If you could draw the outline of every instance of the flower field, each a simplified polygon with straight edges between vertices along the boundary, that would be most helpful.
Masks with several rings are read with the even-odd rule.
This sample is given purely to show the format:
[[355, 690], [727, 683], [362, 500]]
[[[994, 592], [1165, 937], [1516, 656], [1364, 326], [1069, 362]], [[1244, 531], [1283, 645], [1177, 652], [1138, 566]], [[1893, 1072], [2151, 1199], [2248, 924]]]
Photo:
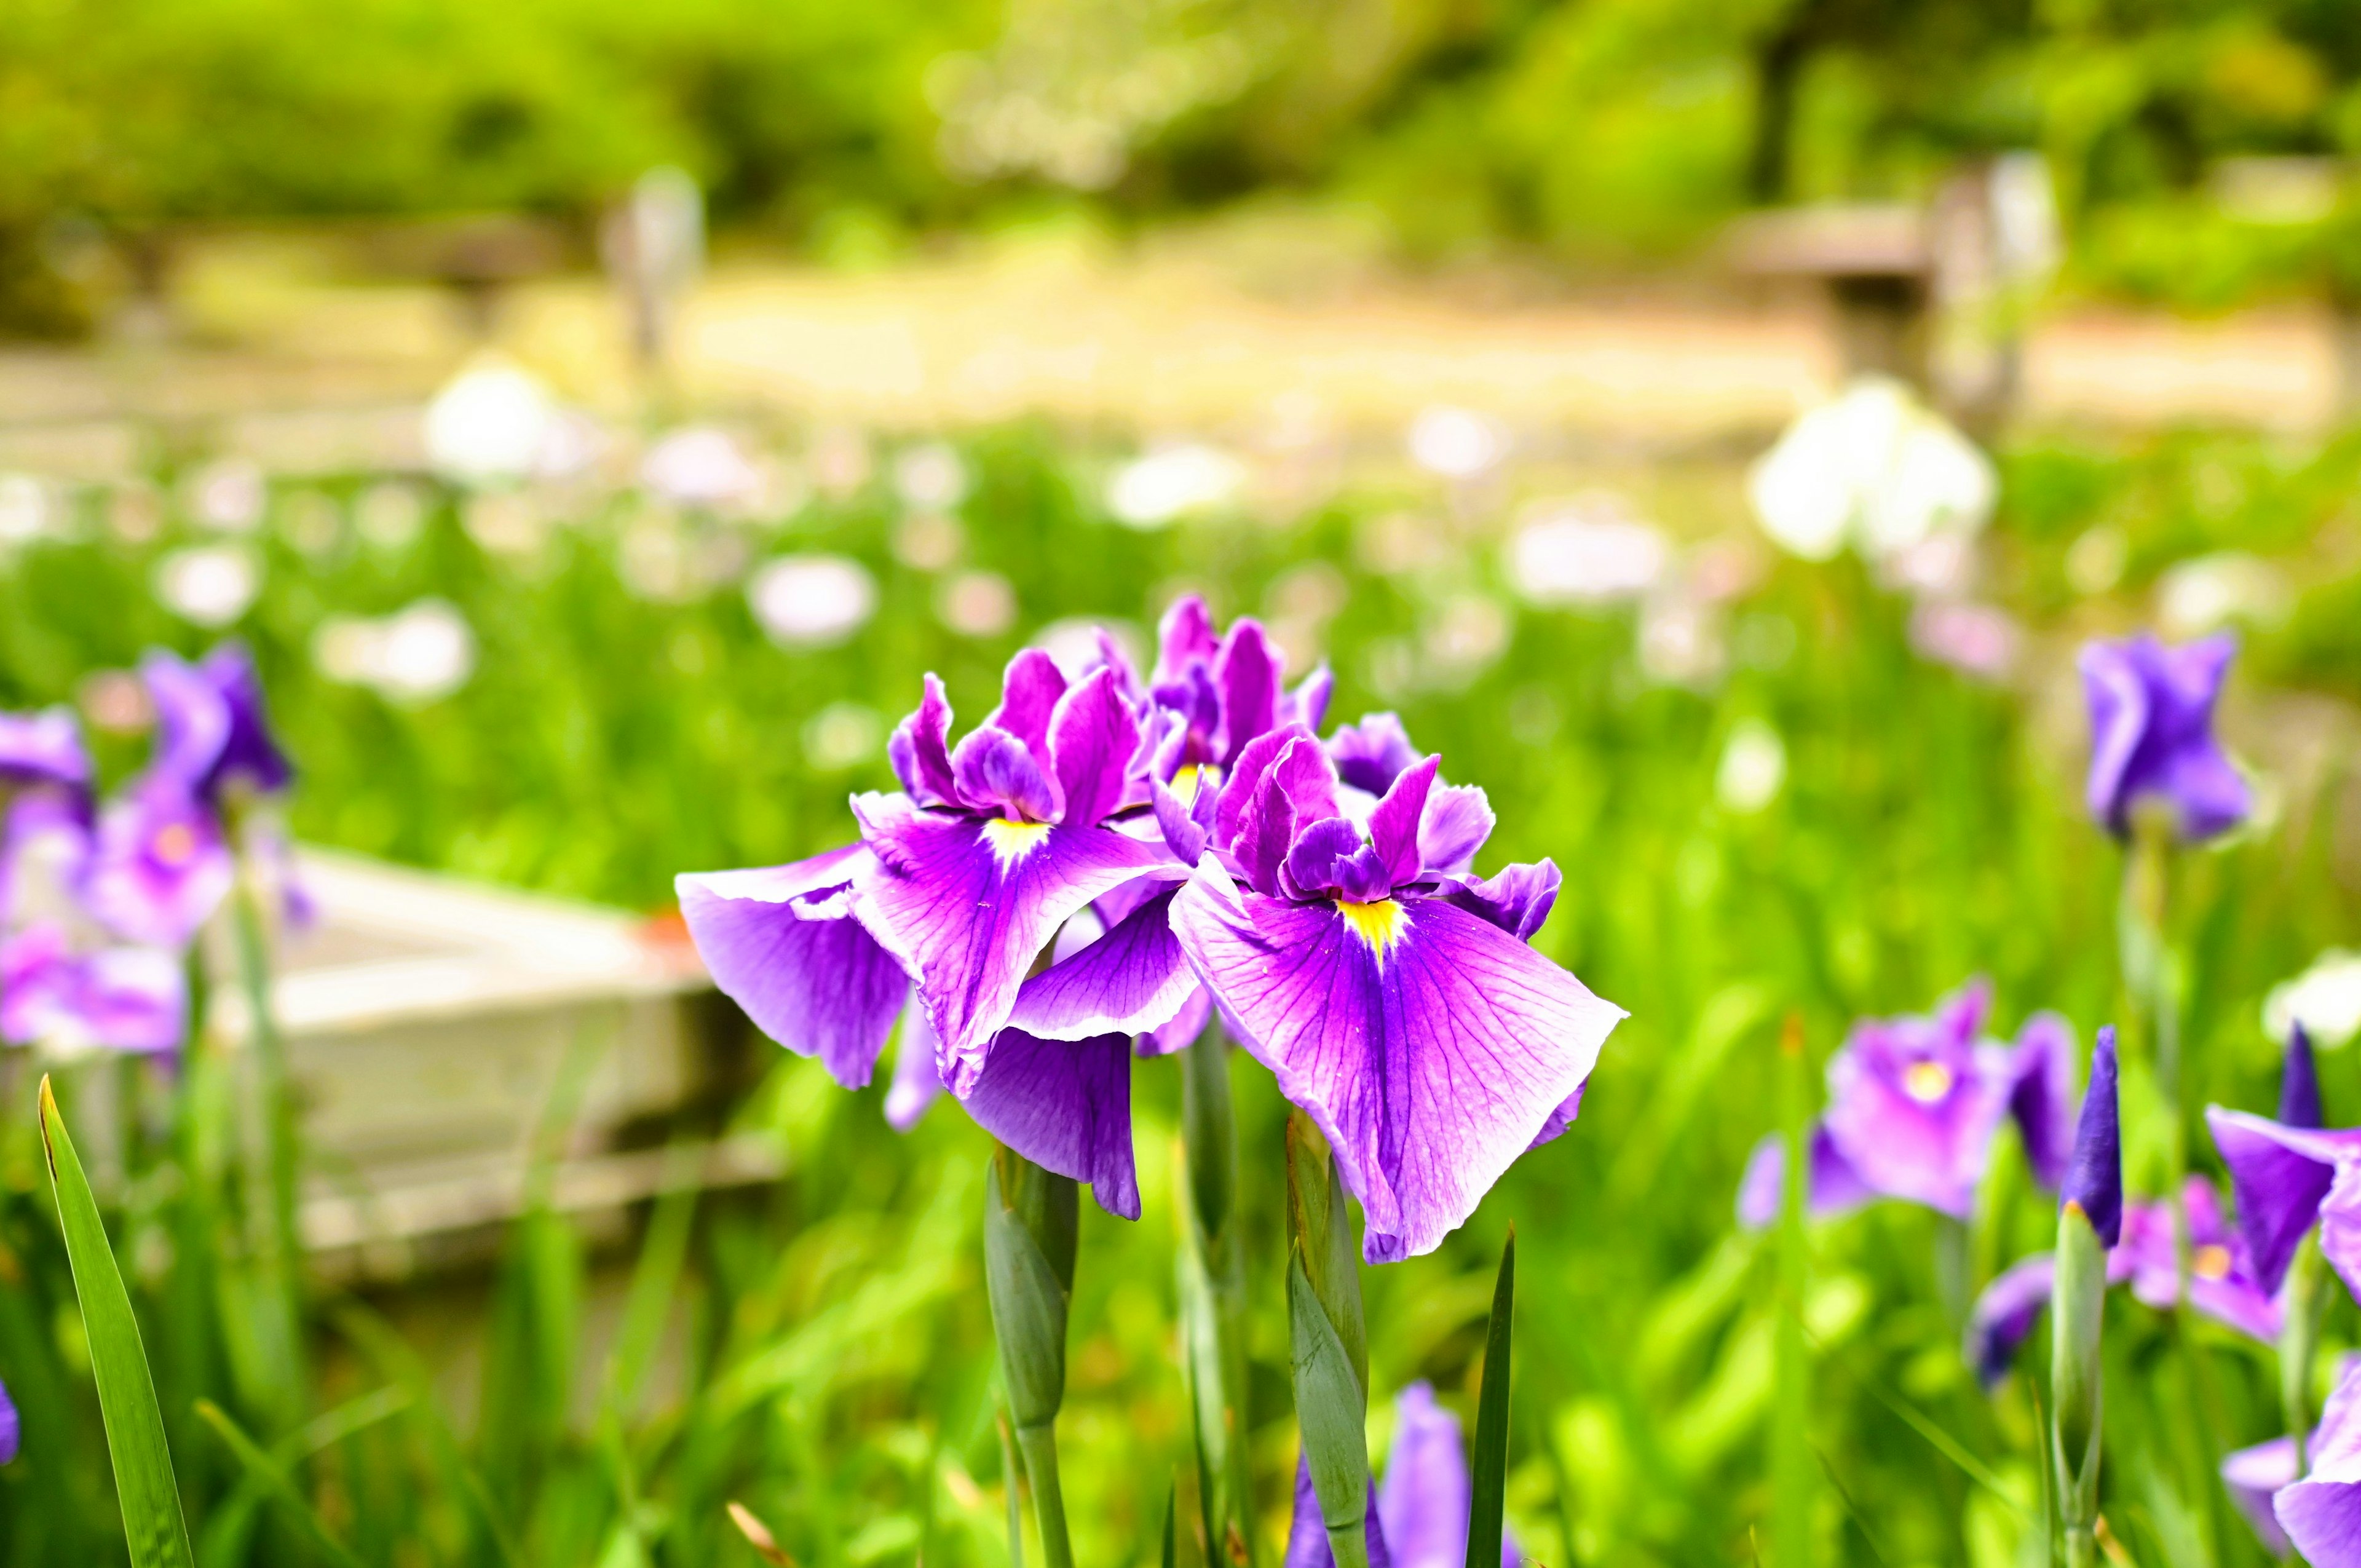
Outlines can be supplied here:
[[[1128, 1081], [1129, 1127], [1098, 1132], [1086, 1171], [986, 1092], [1005, 999], [966, 1015], [918, 960], [915, 1016], [943, 1039], [923, 1073], [889, 1059], [863, 1080], [907, 992], [857, 1027], [868, 1058], [853, 1069], [768, 1047], [733, 1128], [776, 1137], [787, 1174], [744, 1190], [655, 1202], [620, 1244], [548, 1208], [514, 1226], [484, 1298], [478, 1343], [431, 1362], [390, 1327], [388, 1293], [304, 1281], [273, 1225], [291, 1147], [203, 1022], [209, 984], [193, 986], [192, 1044], [38, 1058], [10, 1048], [0, 1132], [0, 1369], [22, 1430], [0, 1504], [12, 1563], [123, 1561], [83, 1259], [69, 1266], [34, 1109], [44, 1069], [88, 1144], [83, 1108], [109, 1105], [126, 1179], [102, 1192], [199, 1563], [1315, 1563], [1341, 1535], [1304, 1401], [1304, 1311], [1291, 1256], [1329, 1322], [1366, 1323], [1356, 1391], [1389, 1560], [1442, 1564], [1466, 1548], [1471, 1453], [1479, 1521], [1502, 1245], [1514, 1224], [1514, 1363], [1506, 1409], [1505, 1551], [1546, 1563], [2046, 1562], [2062, 1525], [2070, 1559], [2257, 1565], [2284, 1547], [2232, 1454], [2319, 1416], [2343, 1353], [2361, 1343], [2319, 1190], [2276, 1220], [2288, 1247], [2258, 1254], [2252, 1223], [2286, 1195], [2238, 1164], [2257, 1139], [2334, 1175], [2359, 1118], [2350, 981], [2279, 990], [2361, 930], [2361, 800], [2350, 776], [2361, 689], [2360, 445], [2238, 436], [2018, 437], [1926, 482], [1944, 490], [1933, 525], [1889, 473], [1826, 499], [1861, 425], [1812, 445], [1620, 464], [1526, 462], [1508, 431], [1433, 410], [1382, 451], [1182, 444], [1132, 451], [1100, 436], [1022, 425], [956, 437], [695, 426], [645, 440], [537, 423], [530, 462], [468, 445], [517, 389], [496, 380], [439, 404], [441, 474], [267, 476], [234, 462], [159, 466], [151, 482], [0, 482], [0, 709], [64, 707], [86, 738], [102, 792], [133, 800], [195, 724], [142, 659], [248, 651], [293, 783], [257, 806], [209, 774], [196, 828], [240, 851], [237, 891], [140, 940], [233, 946], [234, 912], [277, 920], [276, 834], [641, 912], [693, 940], [755, 1026], [826, 1057], [796, 1033], [832, 1003], [803, 997], [783, 1022], [724, 957], [676, 875], [797, 861], [897, 830], [847, 798], [899, 784], [928, 821], [970, 818], [1005, 869], [1033, 852], [1010, 828], [1128, 832], [1179, 865], [1168, 988], [1211, 992], [1215, 1036], [1258, 1048], [1132, 1057], [1120, 1037], [1166, 1026], [1144, 1012], [1097, 1035]], [[1415, 929], [1449, 917], [1480, 923], [1481, 959], [1628, 1013], [1478, 1139], [1509, 1140], [1471, 1189], [1433, 1202], [1347, 1116], [1262, 1060], [1293, 1027], [1219, 979], [1259, 950], [1200, 890], [1210, 861], [1259, 901], [1341, 921], [1401, 974]], [[1027, 1181], [1097, 1177], [1074, 1234], [1054, 1420], [1069, 1558], [1050, 1534], [1022, 1387], [1006, 1370], [1010, 1299], [978, 1219]], [[1089, 689], [1133, 743], [1187, 706], [1166, 685], [1221, 685], [1217, 724], [1162, 764], [993, 763], [897, 730], [933, 674], [963, 737], [1027, 680]], [[1191, 1306], [1206, 1254], [1202, 1097], [1219, 1074], [1235, 1112], [1239, 1290], [1231, 1308]], [[1226, 683], [1239, 617], [1284, 663], [1262, 735], [1307, 725], [1303, 751], [1257, 752]], [[1251, 779], [1293, 754], [1291, 833], [1267, 849], [1191, 788]], [[1227, 1452], [1207, 1461], [1190, 1323], [1218, 1321], [1235, 1359]], [[2078, 1408], [2101, 1435], [2093, 1515], [2047, 1447]], [[1451, 785], [1481, 790], [1495, 824], [1465, 856], [1430, 839]], [[2120, 1030], [2120, 1126], [2082, 1101], [2100, 1029]], [[1009, 943], [993, 981], [1014, 998], [1049, 935], [1115, 883]], [[2281, 1097], [2290, 1015], [2312, 1026], [2316, 1110]], [[1424, 826], [1386, 857], [1349, 789]], [[2093, 1325], [2073, 1378], [2055, 1380], [2050, 1320]], [[2114, 1235], [2093, 1141], [2120, 1131]], [[1500, 874], [1546, 858], [1554, 903]], [[1356, 1249], [1340, 1266], [1307, 1238], [1348, 1229]], [[1773, 1135], [1811, 1141], [1806, 1169], [1784, 1171]], [[1446, 1010], [1462, 1020], [1500, 1001], [1483, 984]]]

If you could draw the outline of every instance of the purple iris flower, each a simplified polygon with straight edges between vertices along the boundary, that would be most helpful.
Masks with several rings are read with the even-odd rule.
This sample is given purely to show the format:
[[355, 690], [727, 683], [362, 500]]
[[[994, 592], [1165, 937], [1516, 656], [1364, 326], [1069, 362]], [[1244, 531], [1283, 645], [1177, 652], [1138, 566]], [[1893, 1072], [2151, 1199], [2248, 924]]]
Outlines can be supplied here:
[[[1372, 1511], [1372, 1568], [1381, 1549], [1394, 1568], [1464, 1568], [1473, 1492], [1458, 1417], [1436, 1403], [1431, 1385], [1422, 1380], [1404, 1387], [1397, 1397], [1395, 1431]], [[1312, 1502], [1307, 1470], [1300, 1467], [1298, 1497], [1285, 1558], [1288, 1568], [1330, 1568], [1334, 1562], [1314, 1497]], [[1501, 1561], [1504, 1568], [1514, 1568], [1523, 1555], [1504, 1532]]]
[[1169, 784], [1187, 770], [1211, 766], [1226, 771], [1251, 741], [1274, 729], [1296, 723], [1315, 730], [1323, 718], [1334, 681], [1324, 664], [1313, 671], [1291, 692], [1281, 685], [1283, 660], [1257, 621], [1243, 617], [1224, 634], [1217, 634], [1208, 608], [1201, 597], [1190, 594], [1173, 603], [1159, 622], [1158, 657], [1148, 685], [1148, 700], [1161, 721], [1155, 730], [1154, 772]]
[[118, 936], [130, 942], [177, 949], [185, 946], [227, 895], [236, 879], [235, 860], [216, 813], [173, 773], [153, 770], [103, 808], [82, 892], [89, 912]]
[[2292, 1127], [2250, 1113], [2209, 1105], [2206, 1119], [2230, 1176], [2239, 1227], [2253, 1259], [2256, 1276], [2268, 1290], [2277, 1291], [2307, 1231], [2320, 1225], [2322, 1253], [2349, 1287], [2361, 1293], [2361, 1129], [2325, 1130]]
[[1506, 1168], [1555, 1124], [1589, 1075], [1605, 1037], [1625, 1014], [1526, 945], [1556, 895], [1560, 874], [1551, 862], [1510, 868], [1487, 883], [1428, 863], [1421, 845], [1438, 765], [1433, 757], [1399, 774], [1361, 827], [1345, 815], [1329, 753], [1299, 724], [1260, 737], [1240, 753], [1216, 801], [1184, 815], [1167, 791], [1157, 798], [1158, 820], [1174, 853], [1198, 870], [1171, 904], [1171, 927], [1235, 1041], [1275, 1073], [1283, 1095], [1308, 1113], [1328, 1141], [1366, 1215], [1364, 1258], [1377, 1264], [1428, 1252], [1466, 1218]]
[[2361, 1563], [2361, 1357], [2346, 1356], [2308, 1449], [2312, 1467], [2308, 1475], [2279, 1490], [2273, 1497], [2273, 1512], [2279, 1526], [2301, 1556], [2316, 1568], [2353, 1568]]
[[[1828, 1064], [1829, 1107], [1813, 1132], [1807, 1208], [1815, 1216], [1837, 1215], [1880, 1195], [1915, 1201], [1960, 1218], [1970, 1212], [2001, 1124], [2014, 1117], [2036, 1179], [2052, 1187], [2064, 1176], [2070, 1150], [2074, 1112], [2072, 1028], [2056, 1014], [2037, 1014], [2025, 1024], [2013, 1046], [1979, 1037], [1990, 1006], [1990, 986], [1975, 979], [1938, 1003], [1930, 1015], [1861, 1020]], [[1741, 1223], [1757, 1228], [1776, 1218], [1784, 1174], [1784, 1142], [1774, 1134], [1756, 1146], [1740, 1186]]]
[[2250, 793], [2213, 733], [2213, 710], [2236, 643], [2226, 634], [2169, 647], [2144, 634], [2123, 641], [2093, 641], [2083, 646], [2079, 661], [2090, 715], [2092, 746], [2086, 794], [2090, 814], [2120, 838], [2129, 836], [2133, 809], [2146, 799], [2169, 806], [2182, 838], [2194, 841], [2216, 836], [2244, 820], [2251, 809]]
[[0, 1465], [12, 1462], [19, 1451], [21, 1441], [21, 1426], [19, 1414], [4, 1384], [0, 1386]]
[[86, 803], [92, 787], [93, 769], [71, 711], [60, 706], [31, 713], [0, 713], [0, 795], [28, 789], [53, 789]]
[[156, 711], [159, 733], [155, 772], [178, 779], [190, 793], [215, 806], [233, 787], [268, 795], [282, 791], [292, 781], [293, 770], [270, 731], [258, 674], [245, 646], [235, 642], [222, 644], [192, 664], [166, 651], [153, 651], [142, 661], [141, 674]]
[[17, 1045], [40, 1045], [63, 1051], [104, 1049], [150, 1055], [176, 1050], [182, 1037], [187, 1007], [183, 970], [170, 953], [152, 948], [110, 947], [78, 951], [62, 927], [45, 921], [25, 927], [0, 942], [0, 1039]]

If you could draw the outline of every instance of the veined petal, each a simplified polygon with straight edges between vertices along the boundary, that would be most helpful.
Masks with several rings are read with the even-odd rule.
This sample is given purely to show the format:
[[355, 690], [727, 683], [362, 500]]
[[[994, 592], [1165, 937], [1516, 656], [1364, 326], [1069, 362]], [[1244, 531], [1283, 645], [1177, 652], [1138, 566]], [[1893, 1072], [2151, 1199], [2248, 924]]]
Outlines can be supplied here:
[[1063, 815], [1063, 795], [1055, 778], [1017, 735], [987, 725], [965, 736], [952, 753], [952, 771], [961, 802], [977, 814], [1007, 816], [1034, 824], [1056, 821]]
[[1122, 693], [1116, 670], [1103, 666], [1062, 696], [1051, 719], [1050, 748], [1063, 798], [1062, 821], [1076, 827], [1092, 827], [1129, 803], [1134, 762], [1139, 753], [1141, 734], [1137, 716]]
[[1536, 862], [1510, 865], [1488, 881], [1479, 881], [1464, 872], [1444, 878], [1435, 895], [1492, 924], [1521, 940], [1530, 940], [1544, 923], [1563, 883], [1562, 873], [1553, 861], [1547, 858]]
[[1372, 813], [1369, 824], [1369, 840], [1389, 880], [1389, 885], [1399, 886], [1416, 879], [1422, 867], [1420, 836], [1429, 800], [1440, 764], [1440, 756], [1431, 756], [1401, 773], [1386, 792]]
[[1067, 682], [1053, 658], [1044, 651], [1028, 647], [1013, 657], [1004, 672], [1003, 700], [985, 719], [985, 725], [1018, 738], [1045, 773], [1052, 768], [1049, 734], [1056, 706], [1067, 690]]
[[1198, 787], [1187, 804], [1159, 779], [1150, 778], [1150, 791], [1154, 817], [1169, 850], [1185, 865], [1193, 867], [1202, 855], [1210, 839], [1211, 808], [1215, 794], [1210, 787]]
[[930, 672], [925, 675], [921, 705], [896, 728], [888, 741], [888, 760], [906, 793], [920, 806], [946, 806], [959, 804], [950, 756], [948, 738], [953, 716], [939, 678]]
[[1248, 617], [1234, 622], [1215, 659], [1213, 675], [1223, 698], [1222, 761], [1233, 760], [1249, 741], [1277, 727], [1281, 691], [1279, 661], [1268, 644], [1262, 626]]
[[2078, 659], [2092, 728], [2092, 754], [2086, 786], [2086, 806], [2091, 816], [2119, 835], [2127, 830], [2125, 776], [2149, 720], [2149, 704], [2146, 687], [2125, 645], [2096, 641], [2085, 645]]
[[1192, 984], [1189, 993], [1170, 1021], [1139, 1036], [1134, 1045], [1137, 1056], [1154, 1057], [1172, 1054], [1193, 1043], [1204, 1031], [1212, 1014], [1213, 1003], [1210, 995], [1201, 984]]
[[856, 894], [893, 933], [916, 978], [941, 1046], [944, 1079], [956, 1093], [966, 1093], [1007, 1018], [1027, 969], [1069, 916], [1143, 872], [1172, 868], [1159, 850], [1104, 828], [1076, 828], [920, 811], [893, 798], [871, 795], [853, 803], [874, 858], [858, 870]]
[[1419, 855], [1424, 870], [1437, 874], [1466, 872], [1497, 824], [1486, 793], [1478, 786], [1437, 784], [1429, 796], [1418, 833]]
[[1402, 772], [1422, 760], [1399, 717], [1389, 711], [1366, 715], [1357, 725], [1340, 726], [1326, 744], [1343, 783], [1372, 795], [1382, 795]]
[[1100, 1207], [1120, 1218], [1137, 1220], [1141, 1212], [1134, 1163], [1129, 1090], [1131, 1056], [1127, 1036], [1110, 1034], [1077, 1041], [1048, 1041], [1013, 1028], [1001, 1031], [963, 1103], [976, 1122], [1018, 1154], [1049, 1170], [1090, 1184]]
[[1328, 665], [1323, 663], [1312, 670], [1281, 702], [1277, 722], [1281, 725], [1299, 724], [1316, 731], [1324, 718], [1334, 690], [1334, 675]]
[[[1344, 814], [1337, 804], [1333, 767], [1327, 764], [1310, 729], [1290, 726], [1255, 738], [1224, 771], [1222, 791], [1217, 800], [1212, 839], [1216, 848], [1228, 850], [1242, 831], [1242, 818], [1260, 793], [1267, 777], [1277, 773], [1279, 786], [1290, 798], [1297, 817], [1306, 822]], [[1310, 741], [1308, 752], [1298, 744]]]
[[1554, 1141], [1564, 1135], [1578, 1117], [1587, 1088], [1587, 1080], [1551, 1113], [1528, 1146], [1528, 1152]]
[[1286, 902], [1233, 889], [1201, 871], [1173, 904], [1174, 929], [1241, 1045], [1276, 1073], [1282, 1093], [1309, 1113], [1329, 1141], [1368, 1219], [1363, 1255], [1378, 1263], [1429, 1252], [1458, 1224], [1585, 1080], [1622, 1010], [1593, 995], [1572, 975], [1477, 917], [1439, 901], [1403, 896], [1382, 911]]
[[1110, 1033], [1129, 1035], [1150, 1031], [1170, 1021], [1198, 985], [1168, 921], [1176, 886], [1153, 895], [1097, 939], [1027, 981], [1020, 987], [1008, 1020], [1010, 1025], [1047, 1039], [1078, 1040]]
[[797, 1055], [818, 1057], [837, 1081], [854, 1090], [865, 1086], [910, 987], [899, 964], [861, 922], [850, 916], [854, 873], [873, 858], [858, 842], [806, 861], [772, 868], [680, 875], [675, 880], [684, 921], [715, 983], [766, 1035]]
[[1220, 641], [1215, 633], [1210, 611], [1202, 597], [1191, 593], [1175, 600], [1161, 618], [1159, 629], [1159, 654], [1152, 679], [1159, 684], [1180, 680], [1193, 663], [1209, 665], [1220, 652]]
[[2010, 1113], [2018, 1124], [2028, 1165], [2043, 1186], [2055, 1189], [2063, 1178], [2070, 1157], [2077, 1106], [2074, 1089], [2075, 1061], [2079, 1049], [2071, 1024], [2056, 1013], [2036, 1014], [2023, 1025], [2009, 1056]]

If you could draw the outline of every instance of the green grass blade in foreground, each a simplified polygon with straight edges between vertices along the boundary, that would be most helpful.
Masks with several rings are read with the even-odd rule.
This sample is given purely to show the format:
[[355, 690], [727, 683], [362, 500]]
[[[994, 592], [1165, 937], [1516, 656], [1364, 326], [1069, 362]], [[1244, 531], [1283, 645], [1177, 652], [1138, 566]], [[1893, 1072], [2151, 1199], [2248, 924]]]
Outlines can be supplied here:
[[48, 1078], [39, 1086], [39, 1114], [47, 1159], [83, 1322], [133, 1568], [193, 1568], [193, 1557], [154, 1386], [137, 1321], [89, 1185], [58, 1109]]
[[1177, 1504], [1177, 1486], [1169, 1486], [1162, 1533], [1160, 1561], [1161, 1568], [1176, 1568], [1176, 1547], [1175, 1519]]
[[1466, 1562], [1469, 1568], [1496, 1568], [1502, 1562], [1516, 1241], [1513, 1224], [1503, 1248], [1489, 1322], [1471, 1459], [1471, 1503]]

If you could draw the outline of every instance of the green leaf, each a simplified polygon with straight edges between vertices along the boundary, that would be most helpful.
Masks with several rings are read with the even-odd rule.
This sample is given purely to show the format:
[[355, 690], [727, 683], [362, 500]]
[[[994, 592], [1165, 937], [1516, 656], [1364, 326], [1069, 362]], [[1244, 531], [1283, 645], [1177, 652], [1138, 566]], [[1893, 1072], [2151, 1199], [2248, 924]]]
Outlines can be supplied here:
[[223, 1440], [254, 1480], [292, 1514], [322, 1550], [335, 1563], [349, 1568], [366, 1568], [365, 1564], [333, 1535], [280, 1464], [250, 1438], [224, 1410], [208, 1399], [200, 1399], [195, 1404], [196, 1412]]
[[1176, 1568], [1176, 1545], [1175, 1519], [1177, 1504], [1177, 1486], [1169, 1485], [1167, 1505], [1164, 1514], [1160, 1557], [1161, 1568]]
[[1471, 1507], [1466, 1562], [1468, 1568], [1497, 1568], [1502, 1559], [1514, 1285], [1515, 1234], [1511, 1225], [1501, 1256], [1489, 1321], [1471, 1458]]
[[155, 1389], [136, 1319], [93, 1194], [45, 1075], [39, 1088], [39, 1116], [47, 1158], [89, 1348], [133, 1568], [195, 1568]]

